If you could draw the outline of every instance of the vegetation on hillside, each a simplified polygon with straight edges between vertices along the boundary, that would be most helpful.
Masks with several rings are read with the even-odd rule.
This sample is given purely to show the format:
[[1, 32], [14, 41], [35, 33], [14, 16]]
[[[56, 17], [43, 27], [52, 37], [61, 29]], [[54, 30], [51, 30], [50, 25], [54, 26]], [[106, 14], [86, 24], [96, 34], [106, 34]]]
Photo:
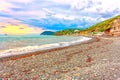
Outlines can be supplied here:
[[111, 27], [112, 27], [113, 23], [114, 20], [120, 18], [120, 15], [117, 16], [112, 18], [111, 18], [96, 24], [91, 26], [92, 27], [90, 27], [85, 30], [89, 32], [94, 31], [99, 32], [103, 32], [107, 29]]
[[64, 30], [63, 30], [55, 32], [55, 35], [70, 35], [78, 33], [83, 29], [66, 29]]
[[84, 30], [80, 29], [67, 29], [60, 31], [56, 32], [55, 35], [69, 35], [77, 33], [74, 31], [76, 30], [80, 30], [78, 31], [80, 35], [81, 34], [97, 34], [97, 32], [103, 32], [113, 26], [114, 19], [115, 20], [119, 18], [120, 18], [120, 15], [117, 16], [116, 16], [112, 18], [106, 20], [98, 23], [94, 25], [93, 25], [90, 27]]

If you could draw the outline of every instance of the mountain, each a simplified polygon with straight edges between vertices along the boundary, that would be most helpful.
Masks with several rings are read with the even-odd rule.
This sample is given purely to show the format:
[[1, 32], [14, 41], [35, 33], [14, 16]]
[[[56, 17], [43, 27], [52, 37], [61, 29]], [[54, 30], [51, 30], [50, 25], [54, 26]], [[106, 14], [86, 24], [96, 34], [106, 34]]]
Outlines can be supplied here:
[[94, 25], [93, 25], [85, 30], [81, 31], [80, 34], [97, 34], [98, 32], [102, 32], [112, 35], [116, 34], [116, 32], [120, 32], [120, 15], [116, 16], [112, 18], [106, 20], [98, 23]]
[[50, 31], [45, 31], [40, 34], [41, 35], [54, 35], [54, 32]]

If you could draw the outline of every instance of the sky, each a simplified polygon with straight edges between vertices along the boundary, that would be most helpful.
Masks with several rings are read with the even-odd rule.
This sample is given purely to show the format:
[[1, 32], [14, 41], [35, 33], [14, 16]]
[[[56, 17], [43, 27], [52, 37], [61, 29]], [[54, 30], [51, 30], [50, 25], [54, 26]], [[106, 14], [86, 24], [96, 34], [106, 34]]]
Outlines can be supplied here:
[[[0, 25], [2, 25], [0, 28], [6, 28], [6, 29], [1, 31], [6, 32], [9, 30], [14, 30], [20, 31], [19, 30], [23, 31], [23, 33], [24, 33], [26, 29], [28, 32], [33, 30], [34, 28], [34, 32], [42, 30], [51, 30], [55, 31], [62, 30], [68, 28], [82, 28], [84, 29], [98, 22], [102, 21], [120, 14], [120, 0], [0, 0]], [[25, 28], [25, 30], [21, 29], [21, 26]], [[7, 27], [2, 27], [5, 26], [6, 26], [7, 23]], [[32, 28], [31, 30], [27, 28]], [[10, 31], [12, 32], [14, 31]]]

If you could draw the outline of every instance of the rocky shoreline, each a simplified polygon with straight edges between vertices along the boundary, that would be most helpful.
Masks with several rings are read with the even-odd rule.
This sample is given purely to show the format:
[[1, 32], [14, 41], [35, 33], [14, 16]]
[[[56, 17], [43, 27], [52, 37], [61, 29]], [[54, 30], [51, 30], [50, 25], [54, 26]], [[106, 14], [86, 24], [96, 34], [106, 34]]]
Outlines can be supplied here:
[[5, 58], [1, 58], [0, 61], [0, 78], [6, 80], [119, 80], [120, 78], [120, 61], [119, 56], [120, 58], [119, 52], [120, 54], [119, 46], [120, 42], [119, 40], [120, 38], [93, 38], [95, 39], [88, 42], [85, 42], [85, 43], [67, 47], [62, 48], [58, 48], [50, 50], [39, 52], [40, 51], [31, 53], [28, 55], [16, 56]]

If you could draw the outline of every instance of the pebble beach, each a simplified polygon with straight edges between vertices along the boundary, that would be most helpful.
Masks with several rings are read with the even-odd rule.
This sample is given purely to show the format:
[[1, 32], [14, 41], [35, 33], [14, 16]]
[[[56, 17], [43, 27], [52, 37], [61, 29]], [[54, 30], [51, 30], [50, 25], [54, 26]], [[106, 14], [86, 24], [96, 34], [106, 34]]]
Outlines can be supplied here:
[[106, 38], [102, 37], [96, 38], [96, 37], [91, 40], [88, 41], [81, 44], [73, 45], [68, 47], [58, 48], [42, 51], [32, 52], [28, 54], [20, 55], [13, 56], [4, 58], [0, 58], [0, 79], [3, 80], [120, 80], [120, 38]]

